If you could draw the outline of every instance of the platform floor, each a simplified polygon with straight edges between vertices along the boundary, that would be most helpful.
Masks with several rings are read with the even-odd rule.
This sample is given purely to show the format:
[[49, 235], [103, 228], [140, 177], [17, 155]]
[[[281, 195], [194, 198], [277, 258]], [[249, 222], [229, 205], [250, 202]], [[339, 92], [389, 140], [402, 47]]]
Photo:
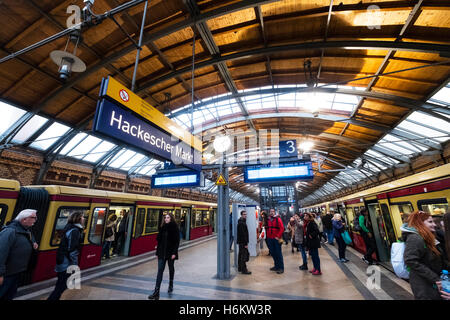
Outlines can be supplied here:
[[[217, 242], [215, 236], [187, 247], [179, 252], [180, 259], [175, 264], [175, 274], [174, 291], [171, 296], [167, 293], [168, 279], [168, 268], [164, 274], [160, 299], [195, 300], [229, 300], [272, 300], [277, 299], [300, 300], [322, 299], [329, 300], [409, 300], [413, 299], [409, 284], [379, 265], [381, 289], [374, 288], [370, 289], [366, 286], [368, 276], [366, 272], [368, 267], [361, 259], [362, 255], [351, 248], [347, 249], [348, 264], [337, 261], [337, 244], [333, 246], [325, 244], [319, 250], [322, 272], [322, 276], [313, 276], [310, 272], [299, 270], [301, 258], [300, 252], [291, 253], [291, 245], [283, 245], [283, 252], [285, 268], [284, 274], [279, 275], [268, 270], [273, 266], [273, 259], [267, 255], [268, 251], [265, 246], [260, 255], [251, 258], [247, 265], [252, 275], [241, 275], [232, 267], [232, 278], [228, 280], [216, 280]], [[133, 265], [124, 269], [111, 266], [110, 270], [102, 270], [100, 274], [94, 274], [82, 280], [81, 290], [66, 290], [62, 297], [63, 300], [146, 300], [148, 295], [152, 293], [157, 275], [157, 261], [154, 256], [145, 258], [142, 263], [135, 259]], [[47, 288], [37, 290], [18, 297], [18, 299], [42, 300], [47, 298], [51, 288], [50, 284]], [[309, 268], [313, 268], [309, 257]], [[119, 263], [127, 263], [128, 258]], [[233, 266], [233, 253], [231, 264]]]

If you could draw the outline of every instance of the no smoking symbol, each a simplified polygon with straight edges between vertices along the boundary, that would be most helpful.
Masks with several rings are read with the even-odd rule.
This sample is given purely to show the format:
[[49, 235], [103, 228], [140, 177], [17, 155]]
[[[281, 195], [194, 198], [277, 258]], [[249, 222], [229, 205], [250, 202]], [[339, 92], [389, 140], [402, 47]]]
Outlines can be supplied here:
[[119, 91], [119, 95], [121, 99], [125, 102], [128, 102], [129, 101], [129, 97], [128, 93], [124, 90], [123, 89]]

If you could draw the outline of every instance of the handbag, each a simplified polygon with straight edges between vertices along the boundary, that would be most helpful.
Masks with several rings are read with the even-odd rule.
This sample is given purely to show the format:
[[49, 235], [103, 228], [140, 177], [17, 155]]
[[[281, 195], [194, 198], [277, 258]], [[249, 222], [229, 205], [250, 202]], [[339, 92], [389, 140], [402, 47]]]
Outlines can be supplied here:
[[350, 245], [352, 242], [352, 240], [347, 230], [345, 230], [345, 231], [341, 233], [341, 235], [344, 241], [347, 245]]
[[266, 234], [265, 227], [262, 227], [261, 233], [259, 235], [258, 240], [266, 239]]

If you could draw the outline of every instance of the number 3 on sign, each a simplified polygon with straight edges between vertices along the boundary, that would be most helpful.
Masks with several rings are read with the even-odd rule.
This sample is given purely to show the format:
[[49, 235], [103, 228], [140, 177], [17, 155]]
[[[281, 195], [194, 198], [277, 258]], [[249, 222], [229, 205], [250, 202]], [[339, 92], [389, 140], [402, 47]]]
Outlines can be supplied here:
[[290, 140], [288, 141], [287, 142], [288, 149], [286, 151], [287, 153], [291, 154], [295, 152], [296, 150], [294, 141]]

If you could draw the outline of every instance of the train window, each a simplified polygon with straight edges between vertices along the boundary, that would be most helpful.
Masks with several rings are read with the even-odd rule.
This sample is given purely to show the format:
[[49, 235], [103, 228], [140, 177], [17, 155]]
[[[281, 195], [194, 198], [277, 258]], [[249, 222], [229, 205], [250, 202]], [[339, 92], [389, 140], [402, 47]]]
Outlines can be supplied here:
[[390, 215], [389, 210], [386, 204], [381, 204], [381, 209], [384, 222], [384, 226], [387, 232], [388, 239], [389, 243], [389, 246], [394, 242], [396, 241], [396, 238], [392, 221]]
[[440, 215], [444, 214], [448, 212], [449, 206], [446, 198], [439, 198], [437, 199], [433, 199], [419, 200], [417, 203], [419, 210], [420, 210], [424, 211], [433, 215]]
[[202, 216], [201, 225], [209, 225], [210, 216], [210, 212], [208, 211], [202, 211]]
[[193, 209], [191, 212], [191, 228], [195, 228], [195, 222], [196, 210]]
[[393, 216], [400, 216], [402, 221], [402, 223], [406, 223], [408, 217], [410, 213], [412, 213], [414, 209], [411, 203], [409, 202], [404, 202], [400, 203], [391, 203], [390, 206]]
[[1, 227], [4, 223], [6, 218], [6, 215], [8, 211], [8, 206], [5, 204], [0, 204], [0, 225]]
[[101, 245], [102, 242], [103, 228], [106, 216], [107, 210], [107, 208], [103, 207], [96, 207], [98, 208], [94, 208], [89, 233], [88, 241], [93, 244], [97, 245]]
[[175, 212], [174, 216], [175, 220], [178, 223], [176, 224], [180, 224], [181, 216], [181, 211], [180, 209], [176, 209]]
[[[84, 212], [85, 218], [85, 224], [87, 223], [88, 219], [87, 220], [89, 209], [84, 207], [60, 207], [57, 212], [54, 226], [50, 243], [51, 246], [58, 246], [60, 243], [62, 237], [63, 231], [67, 223], [68, 219], [71, 214], [75, 212], [80, 211]], [[86, 230], [86, 225], [84, 227]]]
[[146, 234], [156, 232], [158, 231], [158, 222], [159, 210], [157, 209], [152, 209], [148, 208], [147, 211], [147, 215], [145, 227], [145, 232]]
[[135, 239], [141, 236], [143, 232], [144, 228], [145, 219], [145, 215], [146, 211], [145, 208], [139, 208], [137, 212], [136, 221], [135, 231], [134, 236]]
[[360, 209], [361, 208], [357, 207], [352, 208], [354, 209], [355, 216], [359, 214], [360, 210]]
[[195, 224], [197, 228], [198, 227], [202, 225], [202, 218], [203, 210], [197, 210], [196, 215], [196, 220]]

